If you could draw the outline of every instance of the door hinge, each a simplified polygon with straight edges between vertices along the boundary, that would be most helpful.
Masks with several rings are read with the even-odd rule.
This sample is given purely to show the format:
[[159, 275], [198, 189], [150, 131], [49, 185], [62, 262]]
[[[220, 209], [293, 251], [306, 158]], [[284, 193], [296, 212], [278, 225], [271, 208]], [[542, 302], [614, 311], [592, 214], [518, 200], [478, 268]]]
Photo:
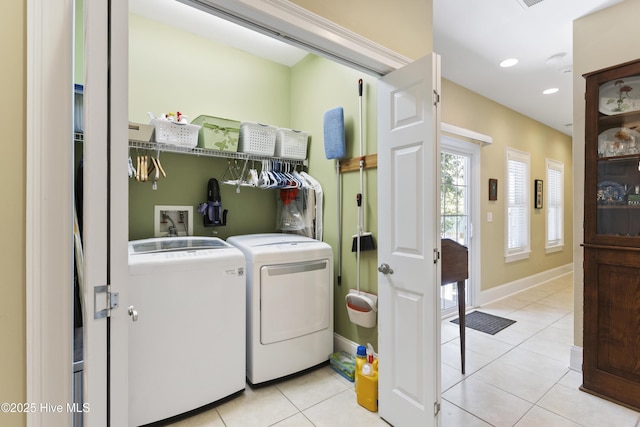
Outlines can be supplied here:
[[433, 90], [433, 96], [434, 94], [433, 101], [433, 105], [436, 106], [440, 101], [440, 97], [439, 93], [435, 90]]
[[436, 417], [439, 413], [441, 409], [441, 404], [438, 402], [434, 402], [434, 414]]
[[[99, 286], [94, 286], [94, 319], [99, 319], [107, 317], [110, 317], [111, 310], [119, 307], [119, 293], [115, 292], [111, 292], [109, 285], [103, 285]], [[98, 310], [98, 294], [106, 294], [106, 309]]]
[[434, 264], [438, 264], [437, 263], [440, 258], [440, 251], [436, 248], [434, 248], [433, 251], [433, 260]]

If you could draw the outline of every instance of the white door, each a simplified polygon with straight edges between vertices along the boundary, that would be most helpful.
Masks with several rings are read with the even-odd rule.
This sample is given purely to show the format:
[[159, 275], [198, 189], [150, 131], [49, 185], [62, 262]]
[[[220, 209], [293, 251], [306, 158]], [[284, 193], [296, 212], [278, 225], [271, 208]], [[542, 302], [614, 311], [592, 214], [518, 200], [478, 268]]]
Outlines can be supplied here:
[[129, 318], [126, 305], [108, 310], [108, 318], [98, 313], [107, 308], [107, 291], [118, 295], [120, 301], [126, 302], [128, 219], [128, 206], [127, 183], [127, 77], [128, 15], [127, 2], [110, 2], [105, 0], [85, 2], [85, 80], [84, 111], [85, 115], [83, 200], [84, 210], [83, 232], [84, 236], [84, 362], [84, 387], [83, 400], [90, 409], [83, 414], [84, 426], [127, 426], [128, 397], [127, 392], [127, 345], [128, 339], [127, 330]]
[[379, 302], [379, 412], [381, 417], [395, 426], [437, 426], [439, 421], [440, 383], [440, 265], [439, 261], [440, 243], [439, 201], [440, 169], [439, 125], [440, 57], [432, 54], [387, 75], [380, 79], [378, 86], [378, 157], [379, 271], [378, 280]]

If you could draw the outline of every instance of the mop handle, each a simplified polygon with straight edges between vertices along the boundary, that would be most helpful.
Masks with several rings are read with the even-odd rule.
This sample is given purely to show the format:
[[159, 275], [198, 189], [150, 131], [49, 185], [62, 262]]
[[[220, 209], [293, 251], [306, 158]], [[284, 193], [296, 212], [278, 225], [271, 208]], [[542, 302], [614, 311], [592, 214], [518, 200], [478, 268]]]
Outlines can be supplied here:
[[341, 275], [342, 243], [342, 238], [341, 215], [341, 183], [340, 168], [340, 164], [338, 159], [336, 159], [336, 170], [337, 192], [337, 208], [338, 244], [338, 272], [337, 277], [338, 285], [341, 285]]

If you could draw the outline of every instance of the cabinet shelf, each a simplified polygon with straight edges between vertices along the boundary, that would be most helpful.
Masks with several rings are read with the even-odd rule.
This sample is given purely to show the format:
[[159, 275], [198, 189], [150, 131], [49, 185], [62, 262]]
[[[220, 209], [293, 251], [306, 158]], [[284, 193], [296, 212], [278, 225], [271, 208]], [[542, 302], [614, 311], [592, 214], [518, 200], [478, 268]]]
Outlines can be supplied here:
[[632, 160], [638, 160], [640, 163], [640, 154], [626, 154], [628, 155], [608, 156], [599, 157], [596, 159], [600, 162], [601, 161], [611, 161]]
[[636, 111], [632, 112], [624, 113], [613, 115], [605, 115], [600, 113], [599, 119], [599, 123], [601, 130], [614, 127], [629, 127], [630, 124], [636, 124], [640, 125], [640, 111]]
[[620, 205], [599, 205], [598, 204], [597, 209], [616, 209], [620, 210], [629, 209], [640, 209], [640, 205], [618, 204]]
[[308, 166], [308, 160], [292, 159], [268, 156], [256, 155], [244, 153], [222, 151], [196, 147], [194, 148], [183, 147], [174, 145], [143, 141], [129, 140], [129, 148], [160, 152], [165, 152], [208, 157], [224, 158], [255, 161], [270, 160], [278, 161], [296, 166]]

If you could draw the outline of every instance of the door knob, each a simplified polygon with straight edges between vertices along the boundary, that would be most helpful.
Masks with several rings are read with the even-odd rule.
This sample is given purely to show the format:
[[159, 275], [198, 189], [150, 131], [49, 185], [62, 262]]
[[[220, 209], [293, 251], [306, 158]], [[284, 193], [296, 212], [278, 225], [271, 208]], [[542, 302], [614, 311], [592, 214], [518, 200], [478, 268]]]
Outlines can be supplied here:
[[132, 317], [132, 321], [134, 321], [134, 322], [138, 320], [138, 314], [137, 310], [135, 310], [133, 306], [129, 306], [128, 309], [128, 314]]
[[378, 271], [384, 274], [393, 274], [394, 272], [393, 270], [388, 264], [384, 263], [378, 267]]

